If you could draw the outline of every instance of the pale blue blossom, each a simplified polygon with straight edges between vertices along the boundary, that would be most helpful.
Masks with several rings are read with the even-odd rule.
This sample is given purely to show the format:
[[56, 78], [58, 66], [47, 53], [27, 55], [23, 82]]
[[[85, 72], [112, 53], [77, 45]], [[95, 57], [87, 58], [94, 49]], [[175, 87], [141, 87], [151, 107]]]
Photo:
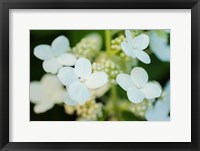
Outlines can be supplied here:
[[168, 40], [166, 35], [167, 33], [165, 32], [162, 34], [157, 33], [159, 32], [153, 31], [150, 34], [150, 47], [154, 54], [162, 61], [164, 61], [169, 62], [170, 60], [170, 47], [167, 42]]
[[58, 104], [63, 102], [63, 99], [65, 94], [65, 90], [62, 85], [58, 79], [55, 75], [47, 74], [46, 74], [42, 77], [41, 81], [32, 81], [30, 84], [30, 98], [31, 102], [35, 104], [34, 108], [34, 112], [37, 113], [43, 113], [52, 108], [53, 108], [54, 104]]
[[67, 104], [72, 105], [76, 105], [77, 103], [82, 104], [83, 104], [90, 99], [91, 95], [90, 89], [91, 90], [97, 89], [105, 85], [108, 81], [108, 75], [104, 72], [100, 72], [102, 71], [92, 73], [92, 67], [91, 62], [87, 59], [83, 58], [79, 58], [76, 62], [75, 64], [75, 68], [69, 67], [64, 67], [58, 70], [58, 77], [62, 84], [66, 86], [67, 88], [68, 96], [69, 94], [68, 98], [71, 98], [70, 102], [67, 103], [67, 100], [66, 103]]
[[160, 96], [162, 91], [160, 85], [159, 85], [155, 82], [148, 82], [148, 75], [146, 71], [142, 68], [140, 67], [137, 67], [133, 68], [130, 75], [122, 73], [117, 76], [116, 80], [119, 85], [126, 91], [127, 91], [127, 95], [129, 100], [134, 103], [138, 103], [142, 102], [145, 98], [148, 99], [152, 99], [156, 98]]
[[156, 102], [154, 107], [148, 109], [145, 116], [148, 121], [167, 121], [171, 118], [169, 117], [170, 107], [170, 81], [168, 81], [165, 87], [161, 98], [156, 101], [158, 102]]
[[73, 54], [69, 53], [70, 48], [69, 44], [69, 40], [64, 36], [59, 36], [52, 42], [51, 46], [46, 44], [42, 44], [35, 47], [34, 50], [34, 55], [38, 58], [42, 60], [43, 60], [43, 69], [48, 73], [56, 74], [59, 68], [60, 68], [63, 66], [72, 66], [75, 64], [76, 58]]
[[145, 34], [141, 34], [136, 37], [133, 39], [132, 35], [130, 31], [131, 30], [125, 30], [126, 40], [121, 43], [121, 47], [124, 52], [127, 56], [129, 56], [133, 58], [137, 58], [144, 63], [148, 64], [152, 61], [151, 60], [148, 54], [144, 51], [143, 50], [147, 48], [149, 44], [149, 36]]

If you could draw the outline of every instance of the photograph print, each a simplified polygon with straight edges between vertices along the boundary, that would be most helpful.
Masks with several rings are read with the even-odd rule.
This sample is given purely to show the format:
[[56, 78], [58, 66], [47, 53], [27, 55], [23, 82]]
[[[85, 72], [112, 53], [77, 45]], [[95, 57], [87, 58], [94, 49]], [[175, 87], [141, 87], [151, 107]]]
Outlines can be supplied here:
[[113, 30], [30, 30], [30, 121], [170, 121], [170, 29], [151, 30], [145, 29], [127, 29]]

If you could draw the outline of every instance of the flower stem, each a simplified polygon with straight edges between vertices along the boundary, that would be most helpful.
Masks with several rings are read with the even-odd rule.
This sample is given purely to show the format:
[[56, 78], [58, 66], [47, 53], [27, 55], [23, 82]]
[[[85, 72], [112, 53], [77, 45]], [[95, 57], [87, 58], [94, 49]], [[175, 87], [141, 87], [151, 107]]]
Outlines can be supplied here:
[[[117, 98], [118, 100], [117, 96], [116, 85], [114, 84], [112, 84], [110, 95], [110, 102], [111, 100], [110, 105], [111, 109], [113, 112], [114, 117], [119, 118], [118, 113]], [[112, 39], [111, 35], [111, 31], [109, 30], [105, 30], [105, 38], [106, 52], [108, 56], [112, 57], [112, 55], [116, 54], [114, 53], [113, 52], [111, 49], [111, 37]]]
[[118, 119], [118, 111], [117, 100], [117, 96], [116, 85], [113, 85], [111, 88], [111, 94], [112, 108], [114, 112], [114, 114]]
[[115, 102], [116, 98], [116, 86], [114, 84], [111, 89], [111, 93], [112, 93], [111, 97], [113, 102]]
[[107, 54], [110, 55], [111, 53], [110, 54], [111, 50], [111, 34], [110, 30], [105, 30], [105, 36], [106, 50]]

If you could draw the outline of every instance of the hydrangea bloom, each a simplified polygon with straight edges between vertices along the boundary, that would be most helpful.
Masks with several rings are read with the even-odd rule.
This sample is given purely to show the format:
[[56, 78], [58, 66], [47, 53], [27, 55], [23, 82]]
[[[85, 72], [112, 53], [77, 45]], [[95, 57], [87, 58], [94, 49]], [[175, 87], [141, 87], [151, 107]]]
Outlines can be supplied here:
[[148, 54], [144, 51], [143, 50], [147, 48], [149, 44], [149, 36], [145, 34], [141, 34], [133, 39], [132, 35], [130, 31], [131, 30], [125, 30], [126, 40], [121, 43], [121, 47], [125, 54], [131, 57], [136, 58], [137, 58], [144, 63], [148, 64], [152, 61], [151, 60]]
[[43, 69], [48, 73], [56, 74], [59, 68], [60, 68], [63, 66], [73, 66], [76, 60], [76, 58], [73, 54], [69, 53], [69, 48], [70, 48], [69, 44], [69, 40], [64, 36], [59, 36], [52, 42], [51, 46], [44, 44], [39, 45], [34, 48], [34, 55], [38, 58], [42, 60], [44, 60], [43, 65]]
[[35, 104], [34, 108], [34, 112], [37, 113], [41, 113], [45, 112], [50, 109], [53, 108], [54, 104], [61, 103], [63, 102], [63, 98], [65, 93], [65, 90], [62, 85], [59, 81], [57, 77], [55, 75], [45, 74], [42, 78], [40, 82], [38, 81], [32, 81], [30, 84], [30, 98], [31, 102]]
[[156, 102], [154, 107], [153, 108], [149, 108], [147, 111], [145, 115], [145, 118], [149, 121], [168, 121], [170, 117], [169, 118], [170, 106], [170, 82], [168, 81], [164, 89], [163, 93], [163, 97]]
[[96, 89], [101, 87], [107, 83], [108, 81], [108, 75], [104, 72], [96, 72], [92, 73], [92, 67], [91, 62], [87, 59], [83, 58], [79, 58], [76, 62], [75, 64], [75, 68], [69, 67], [64, 67], [58, 70], [58, 77], [62, 84], [66, 86], [67, 87], [68, 95], [69, 95], [68, 100], [72, 101], [70, 104], [78, 104], [76, 103], [82, 104], [89, 100], [91, 96], [90, 89]]
[[150, 82], [148, 82], [148, 75], [146, 71], [142, 68], [140, 67], [136, 67], [134, 68], [133, 68], [130, 75], [122, 73], [117, 76], [116, 80], [119, 85], [126, 91], [127, 91], [127, 95], [129, 100], [134, 103], [139, 103], [143, 101], [145, 97], [147, 99], [152, 99], [156, 98], [160, 96], [162, 91], [160, 86], [156, 83]]
[[158, 33], [154, 31], [155, 32], [151, 32], [150, 35], [150, 47], [151, 49], [160, 60], [165, 61], [170, 61], [170, 47], [167, 43], [167, 39], [166, 36], [159, 35]]

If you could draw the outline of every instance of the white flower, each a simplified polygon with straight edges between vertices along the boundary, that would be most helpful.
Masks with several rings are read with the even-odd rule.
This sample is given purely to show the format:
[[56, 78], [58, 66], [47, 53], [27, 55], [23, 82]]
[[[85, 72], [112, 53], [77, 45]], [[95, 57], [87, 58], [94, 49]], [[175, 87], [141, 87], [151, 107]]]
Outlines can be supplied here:
[[[66, 86], [67, 87], [68, 95], [68, 100], [69, 100], [71, 105], [76, 105], [77, 103], [82, 104], [89, 100], [91, 96], [90, 89], [96, 89], [101, 87], [108, 82], [108, 75], [104, 72], [96, 72], [92, 73], [92, 69], [91, 62], [87, 59], [83, 58], [79, 58], [76, 62], [75, 64], [75, 68], [69, 67], [64, 67], [58, 70], [58, 77], [62, 84]], [[71, 97], [71, 101], [70, 99]]]
[[45, 112], [50, 109], [53, 108], [54, 104], [62, 103], [63, 101], [64, 93], [66, 93], [66, 92], [62, 85], [59, 81], [57, 77], [55, 75], [45, 74], [42, 78], [40, 82], [38, 81], [32, 81], [30, 84], [30, 98], [31, 102], [35, 104], [34, 108], [34, 112], [37, 113], [41, 113]]
[[[161, 61], [168, 61], [169, 63], [170, 59], [170, 47], [167, 43], [167, 39], [166, 36], [159, 35], [158, 33], [154, 31], [155, 32], [151, 32], [150, 35], [150, 47], [151, 49], [155, 54]], [[168, 33], [163, 33], [166, 34]]]
[[137, 58], [144, 63], [149, 64], [151, 61], [149, 55], [144, 51], [143, 50], [147, 48], [149, 44], [149, 39], [148, 35], [145, 34], [141, 34], [133, 39], [130, 30], [125, 30], [126, 40], [121, 43], [121, 47], [124, 52], [127, 56], [130, 56], [134, 58]]
[[145, 118], [149, 121], [167, 121], [171, 118], [169, 117], [170, 107], [170, 82], [168, 81], [164, 89], [163, 93], [163, 97], [156, 102], [154, 107], [153, 108], [149, 108], [146, 113], [145, 116]]
[[145, 97], [147, 99], [152, 99], [156, 98], [160, 96], [162, 91], [160, 86], [157, 83], [153, 82], [148, 82], [148, 75], [146, 71], [142, 68], [140, 67], [136, 67], [134, 68], [133, 68], [130, 75], [122, 73], [117, 76], [116, 80], [119, 85], [126, 91], [127, 91], [127, 95], [129, 100], [134, 103], [139, 103], [143, 101]]
[[39, 45], [34, 48], [34, 55], [38, 58], [45, 61], [43, 63], [43, 68], [46, 72], [54, 74], [56, 74], [59, 68], [60, 68], [63, 66], [73, 66], [76, 60], [76, 57], [68, 52], [70, 47], [69, 44], [69, 40], [64, 36], [59, 36], [52, 42], [51, 46], [49, 45], [43, 44]]

